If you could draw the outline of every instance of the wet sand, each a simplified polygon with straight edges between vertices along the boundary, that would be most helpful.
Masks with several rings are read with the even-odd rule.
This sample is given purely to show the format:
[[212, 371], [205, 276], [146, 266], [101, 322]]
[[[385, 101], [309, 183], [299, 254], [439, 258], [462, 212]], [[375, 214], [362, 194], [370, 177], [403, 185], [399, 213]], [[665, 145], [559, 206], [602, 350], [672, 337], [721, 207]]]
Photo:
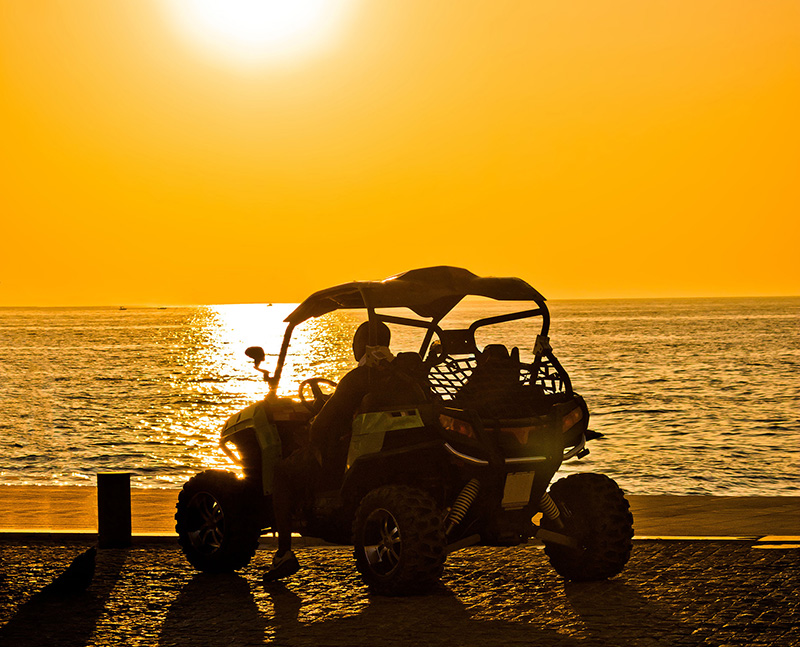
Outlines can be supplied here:
[[[636, 537], [735, 537], [752, 538], [776, 535], [785, 536], [800, 536], [800, 497], [726, 497], [704, 496], [630, 496]], [[97, 529], [97, 492], [95, 487], [0, 486], [0, 533], [95, 533]], [[174, 535], [174, 510], [179, 490], [135, 490], [131, 490], [132, 528], [134, 535]]]

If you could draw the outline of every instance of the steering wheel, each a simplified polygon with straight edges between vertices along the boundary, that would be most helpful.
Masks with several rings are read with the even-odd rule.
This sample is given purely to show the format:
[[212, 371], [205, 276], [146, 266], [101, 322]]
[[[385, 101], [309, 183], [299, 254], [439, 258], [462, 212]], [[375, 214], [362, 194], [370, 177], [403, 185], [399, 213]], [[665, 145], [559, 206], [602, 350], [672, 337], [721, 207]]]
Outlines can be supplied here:
[[[337, 383], [328, 379], [315, 377], [303, 381], [299, 386], [299, 396], [304, 406], [311, 412], [315, 414], [319, 412], [326, 401], [331, 397], [332, 393], [324, 393], [320, 386], [322, 384], [328, 385], [334, 389], [337, 387]], [[307, 385], [310, 388], [314, 399], [306, 398], [305, 393]]]

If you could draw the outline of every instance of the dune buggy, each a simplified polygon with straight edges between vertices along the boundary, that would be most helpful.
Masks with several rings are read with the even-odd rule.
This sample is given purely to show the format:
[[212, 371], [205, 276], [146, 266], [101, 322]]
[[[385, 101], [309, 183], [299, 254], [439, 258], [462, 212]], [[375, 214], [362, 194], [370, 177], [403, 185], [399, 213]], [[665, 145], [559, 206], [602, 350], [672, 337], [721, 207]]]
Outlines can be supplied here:
[[[275, 464], [307, 442], [309, 422], [325, 400], [321, 377], [302, 382], [298, 399], [276, 395], [294, 329], [307, 320], [340, 309], [364, 309], [373, 343], [378, 322], [417, 328], [423, 341], [417, 352], [398, 353], [390, 366], [397, 376], [397, 389], [384, 379], [364, 400], [353, 421], [345, 469], [336, 483], [320, 492], [295, 516], [296, 533], [354, 547], [355, 564], [363, 579], [376, 594], [399, 595], [423, 592], [438, 581], [449, 553], [471, 545], [515, 546], [534, 538], [542, 541], [555, 571], [569, 580], [599, 580], [619, 574], [630, 557], [634, 524], [627, 500], [614, 480], [597, 473], [576, 473], [549, 485], [562, 461], [587, 455], [586, 442], [601, 435], [588, 430], [589, 411], [552, 351], [548, 336], [550, 320], [544, 297], [519, 278], [479, 277], [462, 268], [436, 267], [409, 271], [379, 282], [353, 282], [322, 290], [308, 297], [286, 319], [287, 327], [273, 373], [259, 367], [266, 354], [257, 346], [246, 350], [270, 387], [265, 399], [230, 417], [221, 430], [221, 448], [240, 466], [243, 478], [231, 471], [206, 470], [186, 482], [177, 500], [176, 529], [188, 562], [201, 571], [229, 571], [244, 567], [253, 557], [261, 535], [274, 527], [270, 492]], [[542, 321], [532, 345], [532, 361], [521, 361], [518, 350], [495, 343], [478, 349], [474, 334], [483, 327], [531, 318]], [[476, 320], [467, 327], [454, 329], [440, 326], [446, 315], [468, 295], [509, 302], [524, 302], [535, 307]], [[404, 389], [412, 381], [418, 388]]]

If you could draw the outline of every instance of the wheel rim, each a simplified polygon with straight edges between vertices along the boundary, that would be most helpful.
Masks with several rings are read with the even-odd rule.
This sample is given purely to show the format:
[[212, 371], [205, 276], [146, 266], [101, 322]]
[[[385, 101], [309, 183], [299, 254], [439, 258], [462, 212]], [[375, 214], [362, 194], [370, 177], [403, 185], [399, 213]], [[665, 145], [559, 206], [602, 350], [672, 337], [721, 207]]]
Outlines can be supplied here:
[[217, 500], [210, 493], [202, 492], [195, 495], [191, 500], [188, 507], [188, 514], [191, 524], [187, 534], [193, 547], [201, 553], [208, 555], [220, 549], [224, 538], [224, 527], [225, 521], [223, 509]]
[[367, 518], [364, 529], [364, 552], [366, 560], [373, 572], [380, 575], [388, 575], [397, 568], [402, 554], [402, 541], [399, 524], [393, 515], [388, 510], [380, 508], [373, 511]]

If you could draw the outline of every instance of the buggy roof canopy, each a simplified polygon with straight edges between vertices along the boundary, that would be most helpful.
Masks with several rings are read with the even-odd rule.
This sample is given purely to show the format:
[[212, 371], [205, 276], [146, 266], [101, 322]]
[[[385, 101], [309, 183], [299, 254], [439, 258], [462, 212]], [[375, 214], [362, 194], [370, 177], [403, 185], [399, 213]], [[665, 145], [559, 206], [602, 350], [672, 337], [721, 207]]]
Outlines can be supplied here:
[[286, 322], [296, 325], [310, 318], [320, 316], [338, 309], [406, 307], [422, 317], [440, 320], [466, 296], [480, 296], [505, 301], [533, 301], [542, 306], [545, 300], [541, 294], [522, 279], [511, 277], [480, 277], [465, 269], [448, 266], [438, 266], [412, 270], [378, 281], [354, 281], [318, 291], [307, 298], [286, 318]]

